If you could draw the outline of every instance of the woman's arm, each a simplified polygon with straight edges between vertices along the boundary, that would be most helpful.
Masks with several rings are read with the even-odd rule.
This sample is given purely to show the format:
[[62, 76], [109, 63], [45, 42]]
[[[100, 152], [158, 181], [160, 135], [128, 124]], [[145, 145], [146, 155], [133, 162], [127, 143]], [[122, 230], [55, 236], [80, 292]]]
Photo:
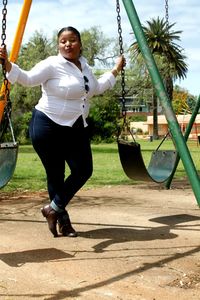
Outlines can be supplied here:
[[6, 48], [4, 47], [0, 47], [0, 63], [5, 65], [6, 73], [7, 71], [7, 78], [11, 84], [16, 82], [24, 86], [30, 87], [37, 86], [43, 83], [47, 80], [48, 80], [51, 75], [52, 71], [51, 65], [46, 61], [48, 60], [44, 60], [36, 64], [31, 70], [27, 71], [23, 70], [19, 66], [15, 64], [10, 62], [8, 58]]
[[94, 95], [98, 95], [103, 93], [107, 90], [113, 88], [116, 82], [116, 78], [120, 71], [122, 70], [126, 63], [124, 56], [119, 56], [113, 69], [110, 71], [103, 74], [97, 79], [96, 80], [96, 86], [95, 90]]

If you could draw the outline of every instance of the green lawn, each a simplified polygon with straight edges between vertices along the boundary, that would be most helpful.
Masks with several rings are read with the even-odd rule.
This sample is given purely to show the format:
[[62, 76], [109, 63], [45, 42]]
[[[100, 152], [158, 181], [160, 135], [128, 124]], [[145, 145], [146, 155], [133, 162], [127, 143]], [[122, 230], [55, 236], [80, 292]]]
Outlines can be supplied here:
[[[138, 184], [127, 178], [122, 169], [119, 158], [117, 144], [113, 143], [114, 144], [104, 144], [92, 145], [94, 166], [94, 171], [92, 177], [83, 188], [88, 188], [109, 185], [117, 185], [122, 184], [126, 185], [133, 184]], [[24, 190], [35, 191], [46, 189], [46, 176], [39, 158], [30, 144], [29, 146], [20, 146], [19, 151], [16, 169], [13, 177], [7, 185], [2, 191]], [[150, 159], [151, 151], [156, 149], [160, 142], [161, 141], [156, 141], [150, 142], [147, 140], [140, 141], [143, 157], [146, 165]], [[200, 163], [199, 154], [200, 148], [195, 141], [190, 141], [188, 145], [197, 170], [200, 170]], [[186, 175], [181, 161], [175, 175], [176, 178], [185, 177]], [[161, 149], [174, 149], [170, 140], [163, 142]], [[67, 175], [68, 170], [66, 172]]]

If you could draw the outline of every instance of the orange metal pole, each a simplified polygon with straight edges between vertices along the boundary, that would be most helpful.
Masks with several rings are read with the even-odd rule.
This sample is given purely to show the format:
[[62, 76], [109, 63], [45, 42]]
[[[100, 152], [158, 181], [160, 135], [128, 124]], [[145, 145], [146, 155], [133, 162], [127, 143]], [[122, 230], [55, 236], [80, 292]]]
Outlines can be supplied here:
[[[9, 59], [11, 62], [15, 62], [17, 59], [21, 45], [24, 32], [28, 17], [32, 2], [32, 0], [24, 0], [24, 1], [18, 24], [14, 39], [12, 47], [10, 54]], [[3, 83], [1, 87], [0, 96], [0, 122], [1, 122], [3, 114], [7, 99], [7, 97], [5, 89], [5, 84]], [[8, 88], [10, 89], [10, 84], [8, 84]]]

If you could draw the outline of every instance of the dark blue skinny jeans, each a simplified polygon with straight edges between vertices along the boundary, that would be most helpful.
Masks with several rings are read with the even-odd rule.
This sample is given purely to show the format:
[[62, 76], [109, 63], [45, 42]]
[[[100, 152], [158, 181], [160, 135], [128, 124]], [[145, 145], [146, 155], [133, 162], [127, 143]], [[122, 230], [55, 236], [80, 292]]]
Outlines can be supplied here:
[[[88, 130], [88, 128], [83, 126], [82, 117], [80, 117], [73, 127], [63, 126], [57, 124], [50, 119], [43, 113], [35, 109], [34, 109], [30, 126], [30, 135], [34, 149], [39, 156], [46, 171], [47, 179], [47, 186], [50, 199], [52, 201], [54, 209], [61, 213], [75, 194], [86, 182], [92, 174], [93, 169], [92, 156]], [[70, 173], [65, 179], [65, 172], [66, 162], [69, 167]]]

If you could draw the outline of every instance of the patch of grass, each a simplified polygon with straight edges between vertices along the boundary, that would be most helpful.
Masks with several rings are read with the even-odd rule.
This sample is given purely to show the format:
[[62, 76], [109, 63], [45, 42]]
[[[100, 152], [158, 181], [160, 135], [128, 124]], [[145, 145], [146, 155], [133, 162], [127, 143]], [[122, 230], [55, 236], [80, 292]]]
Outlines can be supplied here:
[[[117, 185], [121, 184], [125, 185], [136, 184], [138, 183], [130, 180], [124, 173], [120, 163], [118, 151], [116, 142], [111, 144], [106, 144], [92, 145], [94, 169], [93, 176], [89, 179], [84, 188], [89, 188], [108, 185]], [[31, 145], [26, 146], [20, 146], [17, 163], [13, 178], [10, 181], [3, 189], [5, 192], [8, 191], [24, 190], [33, 191], [46, 190], [46, 175], [40, 160]], [[152, 151], [156, 149], [160, 143], [160, 141], [149, 142], [148, 140], [139, 140], [144, 161], [147, 165], [150, 160]], [[189, 149], [197, 170], [200, 170], [200, 166], [199, 153], [200, 147], [198, 147], [197, 142], [190, 141], [188, 144]], [[180, 162], [174, 178], [181, 178], [186, 176], [185, 170], [181, 161]], [[171, 141], [167, 140], [162, 144], [160, 149], [175, 149]], [[70, 172], [67, 168], [66, 175]]]

